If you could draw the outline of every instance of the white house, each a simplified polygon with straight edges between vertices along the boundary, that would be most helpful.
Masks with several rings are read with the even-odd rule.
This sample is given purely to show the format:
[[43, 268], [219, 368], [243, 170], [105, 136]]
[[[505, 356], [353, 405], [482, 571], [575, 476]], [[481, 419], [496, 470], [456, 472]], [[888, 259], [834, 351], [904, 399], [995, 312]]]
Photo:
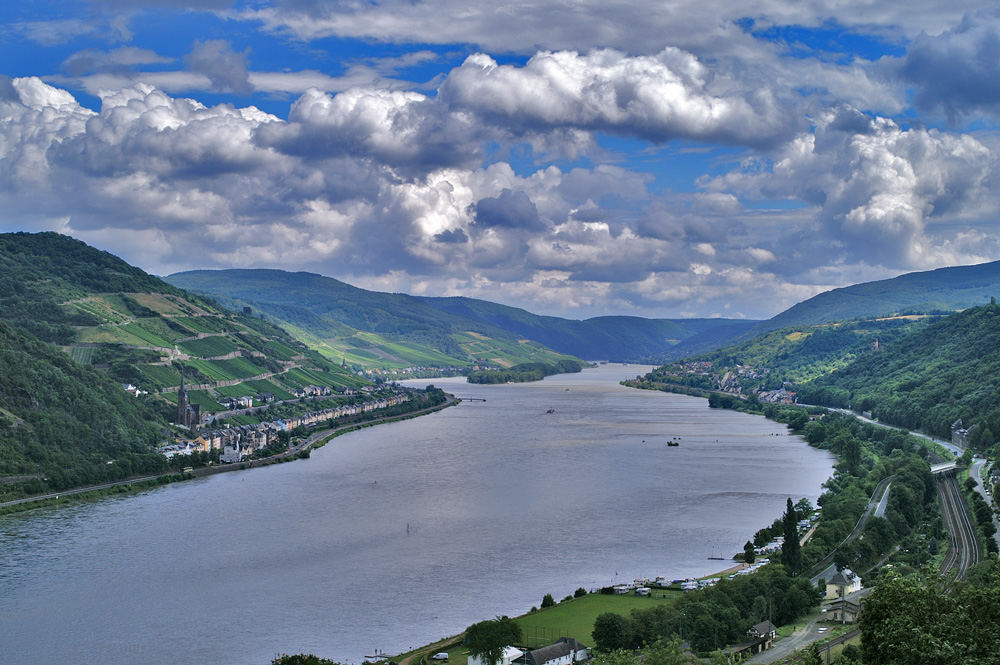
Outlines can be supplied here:
[[849, 569], [846, 568], [841, 571], [839, 571], [827, 582], [825, 600], [831, 600], [841, 598], [851, 593], [858, 591], [862, 589], [862, 583], [860, 578]]
[[589, 659], [589, 655], [585, 646], [573, 638], [562, 637], [555, 643], [525, 653], [523, 658], [518, 660], [519, 665], [568, 665]]

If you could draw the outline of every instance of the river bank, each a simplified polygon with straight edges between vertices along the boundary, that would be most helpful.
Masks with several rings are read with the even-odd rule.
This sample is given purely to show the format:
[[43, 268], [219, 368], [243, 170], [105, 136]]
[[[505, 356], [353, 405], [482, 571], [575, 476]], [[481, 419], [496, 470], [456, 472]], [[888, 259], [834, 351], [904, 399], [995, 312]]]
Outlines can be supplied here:
[[402, 421], [435, 412], [456, 404], [460, 401], [453, 395], [448, 394], [445, 402], [412, 412], [344, 424], [312, 433], [308, 438], [275, 455], [259, 459], [225, 464], [219, 464], [126, 479], [119, 481], [49, 493], [4, 502], [0, 502], [0, 515], [4, 515], [44, 507], [64, 506], [81, 502], [95, 501], [108, 496], [116, 496], [143, 491], [166, 484], [224, 473], [263, 467], [309, 457], [311, 450], [321, 447], [334, 438], [364, 428], [386, 423]]
[[[403, 653], [497, 614], [522, 614], [549, 592], [558, 600], [580, 588], [602, 588], [641, 577], [698, 578], [733, 564], [707, 558], [741, 550], [749, 527], [780, 513], [787, 495], [815, 499], [832, 466], [829, 454], [806, 447], [783, 426], [742, 414], [707, 409], [703, 400], [624, 388], [617, 382], [647, 367], [602, 366], [533, 383], [484, 386], [453, 379], [433, 379], [434, 385], [463, 399], [459, 405], [429, 415], [343, 434], [331, 445], [312, 450], [309, 464], [279, 464], [218, 475], [92, 503], [0, 517], [0, 628], [8, 661], [29, 665], [58, 662], [130, 663], [211, 662], [223, 665], [268, 662], [277, 653], [312, 653], [344, 663], [358, 663], [369, 653]], [[205, 617], [237, 617], [249, 606], [260, 619], [220, 623]], [[681, 446], [666, 446], [676, 435]]]

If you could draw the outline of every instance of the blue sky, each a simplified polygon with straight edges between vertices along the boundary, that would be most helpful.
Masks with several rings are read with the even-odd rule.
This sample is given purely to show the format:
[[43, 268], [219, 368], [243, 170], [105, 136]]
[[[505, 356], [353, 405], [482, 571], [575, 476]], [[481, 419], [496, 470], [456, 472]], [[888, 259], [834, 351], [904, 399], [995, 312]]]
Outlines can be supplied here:
[[992, 3], [912, 3], [900, 8], [853, 1], [731, 3], [720, 0], [519, 3], [395, 0], [386, 2], [97, 0], [3, 4], [0, 15], [0, 231], [56, 230], [90, 242], [156, 274], [199, 268], [266, 267], [319, 272], [368, 288], [431, 295], [469, 295], [575, 319], [596, 315], [767, 317], [822, 290], [917, 270], [1000, 259], [996, 147], [1000, 91], [1000, 12]]

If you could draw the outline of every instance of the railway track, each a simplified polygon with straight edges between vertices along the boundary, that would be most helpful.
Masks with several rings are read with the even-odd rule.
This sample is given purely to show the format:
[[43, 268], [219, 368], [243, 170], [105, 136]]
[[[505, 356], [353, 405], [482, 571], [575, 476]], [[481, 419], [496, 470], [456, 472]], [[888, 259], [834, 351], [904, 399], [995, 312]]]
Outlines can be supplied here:
[[942, 508], [942, 516], [950, 536], [948, 551], [941, 566], [941, 572], [947, 580], [945, 591], [949, 591], [955, 583], [963, 579], [971, 566], [979, 561], [980, 551], [976, 536], [976, 531], [965, 502], [959, 490], [956, 480], [952, 475], [938, 478], [937, 486]]

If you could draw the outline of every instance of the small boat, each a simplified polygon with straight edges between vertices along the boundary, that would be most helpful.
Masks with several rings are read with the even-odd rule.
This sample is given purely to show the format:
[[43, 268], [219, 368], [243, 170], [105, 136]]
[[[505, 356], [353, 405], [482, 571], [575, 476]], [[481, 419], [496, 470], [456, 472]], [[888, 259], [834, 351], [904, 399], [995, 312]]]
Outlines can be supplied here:
[[546, 414], [550, 414], [555, 413], [555, 409], [553, 408], [549, 408], [546, 412]]
[[679, 446], [679, 443], [676, 441], [669, 441], [667, 444], [667, 446], [671, 447], [675, 447]]

